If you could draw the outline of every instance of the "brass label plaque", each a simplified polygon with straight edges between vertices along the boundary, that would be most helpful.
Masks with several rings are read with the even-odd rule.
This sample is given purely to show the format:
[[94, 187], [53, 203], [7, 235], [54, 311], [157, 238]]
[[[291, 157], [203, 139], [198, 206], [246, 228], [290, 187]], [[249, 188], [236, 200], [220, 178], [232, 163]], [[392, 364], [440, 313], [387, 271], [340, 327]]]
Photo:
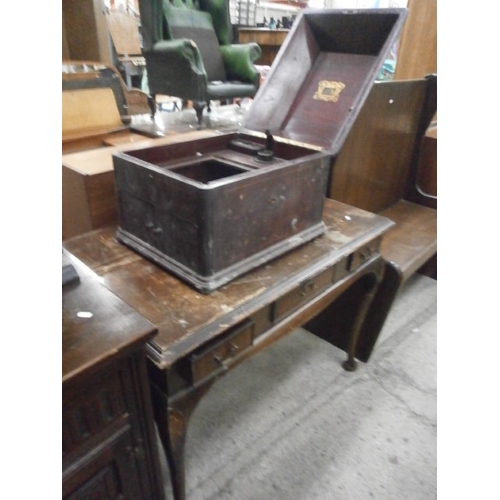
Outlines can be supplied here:
[[316, 92], [313, 96], [313, 99], [333, 102], [337, 102], [339, 98], [340, 92], [345, 88], [345, 84], [341, 82], [322, 80], [318, 83], [318, 88]]

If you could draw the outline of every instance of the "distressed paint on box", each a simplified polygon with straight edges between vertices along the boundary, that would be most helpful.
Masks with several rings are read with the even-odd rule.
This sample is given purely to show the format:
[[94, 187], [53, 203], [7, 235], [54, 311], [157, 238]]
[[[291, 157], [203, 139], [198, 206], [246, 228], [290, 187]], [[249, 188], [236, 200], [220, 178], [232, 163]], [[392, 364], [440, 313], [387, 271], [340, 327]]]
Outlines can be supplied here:
[[[173, 145], [155, 147], [115, 154], [113, 158], [119, 214], [118, 239], [186, 281], [202, 292], [211, 292], [240, 275], [322, 234], [325, 228], [321, 218], [329, 173], [342, 144], [369, 92], [386, 55], [391, 48], [406, 16], [406, 9], [306, 10], [301, 12], [277, 57], [270, 73], [256, 96], [246, 120], [244, 132]], [[273, 137], [264, 135], [268, 129]]]

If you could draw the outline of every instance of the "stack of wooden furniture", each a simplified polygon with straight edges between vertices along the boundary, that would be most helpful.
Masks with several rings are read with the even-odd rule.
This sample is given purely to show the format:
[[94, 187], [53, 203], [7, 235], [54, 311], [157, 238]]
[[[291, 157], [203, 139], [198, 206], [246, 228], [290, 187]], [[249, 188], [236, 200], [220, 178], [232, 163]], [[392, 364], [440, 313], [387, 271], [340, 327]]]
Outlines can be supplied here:
[[149, 113], [148, 96], [138, 89], [128, 89], [119, 72], [113, 67], [102, 63], [89, 61], [62, 61], [62, 151], [65, 153], [84, 150], [102, 146], [105, 138], [111, 134], [128, 130], [132, 115]]
[[[407, 279], [418, 270], [436, 278], [437, 274], [437, 208], [436, 171], [437, 125], [430, 123], [436, 112], [437, 79], [433, 76], [424, 79], [378, 83], [373, 88], [337, 159], [332, 172], [329, 191], [329, 197], [366, 210], [384, 215], [395, 222], [396, 226], [383, 237], [381, 251], [387, 262], [385, 278], [379, 289], [379, 297], [387, 306], [387, 295], [394, 298]], [[117, 214], [112, 159], [113, 152], [138, 146], [134, 144], [63, 156], [63, 239], [116, 222]], [[360, 344], [357, 354], [358, 359], [367, 361], [391, 307], [382, 307], [375, 301], [372, 309], [371, 332], [363, 335], [366, 344]], [[309, 328], [316, 330], [323, 328], [326, 323], [341, 319], [318, 317]], [[195, 138], [189, 134], [154, 140], [168, 143]], [[196, 137], [206, 137], [215, 132], [195, 132]], [[148, 148], [152, 139], [140, 145]], [[339, 311], [346, 307], [339, 300]]]
[[[170, 468], [175, 500], [185, 500], [184, 447], [190, 415], [214, 382], [237, 365], [300, 326], [349, 353], [344, 368], [354, 370], [357, 359], [367, 362], [396, 296], [406, 280], [416, 272], [425, 272], [436, 277], [437, 239], [436, 127], [429, 128], [437, 108], [437, 78], [433, 74], [423, 79], [375, 83], [355, 121], [331, 168], [323, 214], [326, 234], [236, 278], [210, 295], [203, 295], [184, 282], [117, 240], [117, 205], [112, 153], [195, 139], [218, 132], [203, 131], [63, 155], [63, 248], [77, 268], [81, 281], [63, 289], [63, 497], [72, 500], [79, 498], [126, 498], [159, 500], [163, 498], [152, 416], [152, 410]], [[97, 136], [101, 146], [106, 127], [113, 129], [126, 125], [112, 103], [113, 90], [99, 87], [77, 91], [98, 91], [91, 97], [81, 94], [87, 112], [95, 109], [94, 122], [82, 112], [67, 108], [66, 125], [77, 140]], [[275, 198], [268, 198], [269, 207], [277, 203]], [[74, 96], [62, 96], [69, 102]]]
[[139, 28], [139, 23], [137, 18], [124, 12], [114, 10], [106, 14], [106, 19], [109, 31], [117, 57], [117, 67], [124, 72], [126, 81], [128, 87], [132, 87], [132, 77], [136, 75], [141, 77], [145, 68], [145, 61], [141, 51], [141, 44]]
[[[67, 312], [90, 311], [98, 315], [93, 322], [96, 333], [102, 327], [100, 307], [110, 301], [110, 312], [117, 321], [107, 321], [106, 343], [116, 325], [136, 330], [129, 347], [109, 350], [104, 360], [92, 345], [89, 371], [63, 368], [63, 405], [66, 424], [75, 426], [65, 445], [63, 490], [77, 499], [105, 493], [116, 499], [131, 490], [134, 498], [161, 498], [146, 385], [143, 376], [141, 344], [148, 349], [150, 380], [154, 386], [153, 408], [169, 461], [176, 498], [184, 499], [183, 449], [190, 413], [214, 381], [234, 366], [300, 325], [350, 354], [344, 368], [355, 369], [355, 358], [367, 362], [398, 291], [409, 277], [437, 259], [436, 126], [429, 127], [436, 110], [437, 78], [432, 76], [423, 79], [375, 84], [332, 168], [327, 202], [324, 215], [330, 234], [256, 270], [203, 301], [196, 291], [116, 241], [116, 203], [112, 159], [113, 147], [63, 156], [63, 171], [81, 182], [81, 202], [92, 192], [92, 177], [78, 171], [78, 164], [99, 170], [99, 154], [104, 164], [97, 179], [104, 174], [108, 180], [92, 197], [111, 208], [106, 219], [92, 221], [93, 227], [77, 227], [77, 233], [101, 228], [65, 242], [63, 247], [105, 282], [91, 281], [97, 289], [69, 310], [71, 295], [65, 292], [66, 342], [74, 341], [92, 325]], [[144, 142], [141, 146], [186, 140], [214, 132], [202, 131]], [[109, 396], [102, 392], [117, 391], [113, 398], [124, 402], [117, 411], [108, 409]], [[134, 308], [157, 326], [159, 334], [152, 340], [153, 329], [133, 314]], [[94, 410], [102, 425], [85, 430], [85, 419], [92, 421]], [[311, 255], [324, 247], [325, 254], [316, 262]], [[190, 374], [192, 386], [186, 391], [186, 374]], [[132, 489], [137, 487], [149, 489], [148, 495]], [[63, 182], [63, 191], [76, 192]], [[361, 229], [353, 236], [352, 223]], [[283, 275], [268, 275], [283, 268]], [[294, 272], [291, 263], [301, 259]], [[65, 352], [72, 353], [71, 345], [67, 343]], [[178, 311], [185, 311], [180, 321]]]

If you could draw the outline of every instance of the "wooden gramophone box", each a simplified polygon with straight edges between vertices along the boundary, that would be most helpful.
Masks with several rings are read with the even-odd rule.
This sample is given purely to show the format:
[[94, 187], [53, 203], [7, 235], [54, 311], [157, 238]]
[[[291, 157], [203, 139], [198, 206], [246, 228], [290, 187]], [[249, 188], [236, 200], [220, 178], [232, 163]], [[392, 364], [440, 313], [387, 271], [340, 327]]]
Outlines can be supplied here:
[[117, 153], [113, 157], [119, 217], [118, 239], [204, 292], [210, 292], [240, 275], [324, 233], [322, 213], [330, 169], [404, 21], [407, 9], [305, 10], [301, 12], [276, 58], [268, 76], [255, 98], [246, 118], [244, 131], [176, 144]]

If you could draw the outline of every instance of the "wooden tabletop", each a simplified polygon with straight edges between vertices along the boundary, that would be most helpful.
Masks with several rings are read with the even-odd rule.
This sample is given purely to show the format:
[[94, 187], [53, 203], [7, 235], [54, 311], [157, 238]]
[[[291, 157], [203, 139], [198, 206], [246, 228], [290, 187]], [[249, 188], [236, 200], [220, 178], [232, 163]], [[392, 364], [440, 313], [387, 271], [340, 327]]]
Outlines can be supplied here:
[[75, 267], [80, 279], [79, 283], [64, 285], [62, 296], [62, 379], [63, 383], [76, 378], [84, 373], [88, 374], [96, 370], [109, 360], [119, 355], [124, 355], [137, 347], [139, 343], [143, 344], [157, 332], [154, 325], [112, 293], [96, 279], [86, 266], [82, 265], [69, 256], [72, 263]]
[[293, 288], [300, 282], [330, 266], [385, 232], [393, 225], [389, 219], [331, 200], [326, 199], [323, 219], [327, 228], [324, 235], [240, 277], [209, 295], [204, 295], [117, 241], [115, 237], [117, 227], [108, 227], [79, 236], [64, 242], [64, 248], [88, 266], [106, 287], [158, 327], [158, 335], [148, 343], [148, 355], [161, 369], [169, 366], [175, 361], [203, 343], [223, 332], [260, 308]]

